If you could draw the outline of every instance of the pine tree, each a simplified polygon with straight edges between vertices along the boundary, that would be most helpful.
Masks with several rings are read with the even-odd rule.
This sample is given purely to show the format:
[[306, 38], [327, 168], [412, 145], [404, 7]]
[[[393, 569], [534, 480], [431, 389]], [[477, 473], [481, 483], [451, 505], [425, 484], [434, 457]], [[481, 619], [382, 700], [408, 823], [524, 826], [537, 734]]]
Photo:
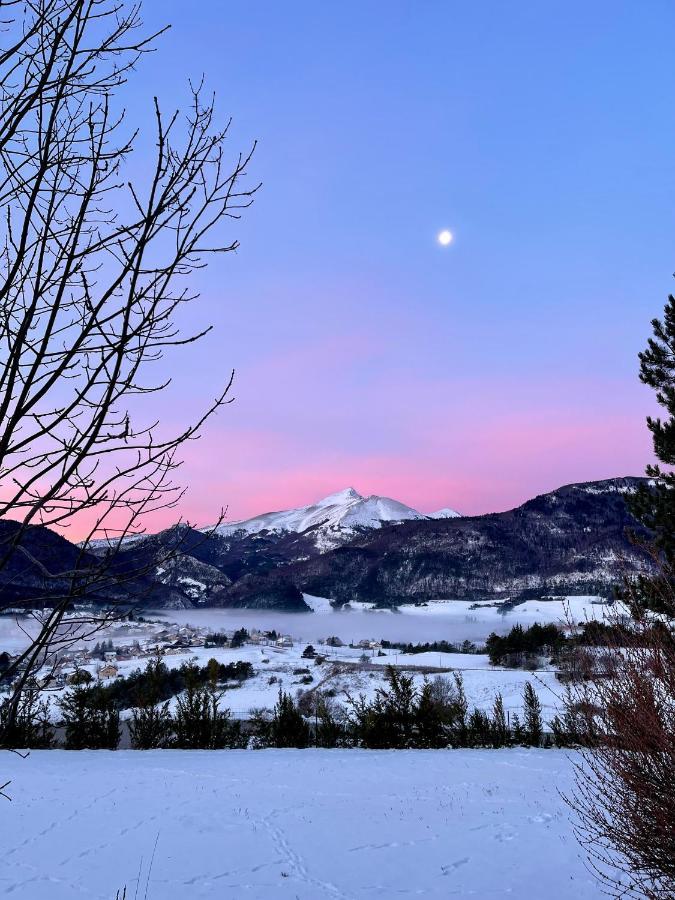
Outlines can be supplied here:
[[91, 687], [78, 684], [65, 694], [59, 703], [62, 712], [65, 729], [65, 745], [67, 749], [116, 749], [120, 741], [119, 711], [104, 688], [99, 685]]
[[491, 745], [492, 741], [492, 731], [490, 717], [480, 709], [474, 708], [469, 716], [468, 725], [468, 742], [470, 746], [477, 747], [485, 747]]
[[129, 727], [132, 746], [136, 749], [154, 749], [168, 746], [172, 731], [172, 721], [169, 710], [169, 701], [160, 702], [162, 685], [169, 671], [159, 655], [147, 663], [141, 692], [136, 698]]
[[174, 746], [183, 749], [217, 749], [241, 745], [242, 739], [238, 722], [231, 722], [231, 712], [218, 706], [224, 692], [218, 692], [213, 684], [199, 684], [197, 667], [186, 667], [186, 689], [177, 699], [176, 713], [173, 721], [174, 739]]
[[303, 748], [309, 745], [309, 728], [290, 694], [283, 692], [280, 688], [277, 702], [274, 708], [273, 715], [270, 725], [270, 745], [276, 747]]
[[207, 677], [210, 684], [215, 687], [217, 683], [219, 674], [219, 663], [215, 658], [211, 657], [207, 663]]
[[464, 688], [463, 679], [461, 672], [453, 671], [454, 687], [454, 692], [452, 704], [452, 719], [453, 745], [461, 747], [466, 746], [468, 742], [468, 727], [467, 723], [468, 709], [468, 703]]
[[134, 749], [142, 750], [164, 748], [170, 745], [172, 730], [172, 720], [169, 710], [169, 701], [159, 704], [144, 704], [133, 708], [132, 715], [129, 725], [131, 744]]
[[509, 742], [509, 731], [501, 693], [497, 693], [494, 701], [491, 728], [493, 747], [501, 747], [506, 746]]
[[434, 687], [431, 682], [425, 681], [419, 693], [415, 712], [416, 722], [416, 746], [422, 748], [440, 748], [446, 746], [448, 741], [443, 721], [443, 708], [434, 695]]
[[14, 715], [10, 715], [9, 703], [6, 699], [0, 703], [0, 733], [2, 740], [0, 747], [8, 749], [50, 749], [54, 743], [54, 734], [49, 715], [49, 704], [44, 700], [40, 700], [40, 692], [35, 688], [28, 688], [21, 696], [18, 709]]
[[325, 697], [320, 696], [317, 702], [315, 713], [315, 740], [316, 746], [326, 748], [332, 748], [343, 744], [345, 737], [344, 729], [341, 721], [336, 715], [336, 711], [328, 702]]
[[543, 733], [543, 726], [541, 710], [541, 704], [531, 682], [527, 681], [523, 692], [524, 710], [524, 739], [529, 746], [540, 746], [542, 741]]
[[[675, 579], [675, 473], [669, 468], [665, 470], [658, 464], [646, 466], [646, 475], [655, 481], [648, 486], [643, 486], [627, 500], [634, 515], [653, 535], [654, 545], [664, 565], [664, 571], [660, 578], [643, 577], [639, 580], [638, 603], [653, 611], [674, 614], [672, 599]], [[663, 319], [652, 320], [653, 336], [648, 341], [647, 348], [640, 355], [640, 380], [655, 390], [657, 402], [667, 414], [665, 418], [647, 416], [647, 426], [651, 433], [654, 453], [658, 461], [668, 467], [675, 466], [675, 299], [671, 294], [665, 307]], [[630, 599], [636, 600], [634, 590]]]
[[525, 732], [523, 726], [517, 713], [514, 713], [511, 719], [511, 726], [510, 730], [512, 742], [516, 745], [522, 745], [526, 743]]

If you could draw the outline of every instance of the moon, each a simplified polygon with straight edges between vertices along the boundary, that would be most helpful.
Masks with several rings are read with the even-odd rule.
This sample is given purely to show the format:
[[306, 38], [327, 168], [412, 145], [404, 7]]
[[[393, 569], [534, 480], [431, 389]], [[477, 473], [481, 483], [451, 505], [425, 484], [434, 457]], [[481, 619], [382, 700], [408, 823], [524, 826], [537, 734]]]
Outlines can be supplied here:
[[452, 233], [448, 230], [444, 229], [439, 233], [437, 237], [438, 243], [444, 246], [448, 246], [452, 242], [453, 238]]

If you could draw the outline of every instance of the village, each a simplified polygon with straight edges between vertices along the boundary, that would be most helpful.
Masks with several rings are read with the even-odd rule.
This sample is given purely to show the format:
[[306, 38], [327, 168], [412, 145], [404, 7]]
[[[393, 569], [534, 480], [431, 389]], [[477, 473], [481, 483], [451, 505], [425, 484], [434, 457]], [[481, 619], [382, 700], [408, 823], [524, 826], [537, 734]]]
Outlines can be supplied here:
[[[295, 696], [322, 691], [339, 703], [346, 703], [349, 697], [373, 697], [384, 682], [388, 665], [412, 674], [418, 688], [430, 677], [451, 677], [453, 672], [461, 671], [469, 701], [480, 708], [489, 709], [497, 692], [502, 692], [506, 709], [519, 709], [528, 672], [491, 665], [488, 656], [474, 647], [470, 652], [428, 652], [407, 654], [400, 648], [373, 637], [347, 641], [334, 634], [299, 640], [295, 635], [251, 626], [218, 630], [206, 625], [134, 616], [111, 623], [104, 631], [71, 643], [37, 673], [36, 685], [50, 707], [53, 720], [58, 721], [60, 700], [73, 684], [98, 682], [107, 686], [145, 668], [159, 657], [170, 670], [186, 665], [206, 666], [211, 660], [223, 665], [246, 663], [251, 674], [245, 681], [233, 680], [224, 684], [220, 706], [227, 708], [235, 719], [248, 720], [254, 710], [273, 708], [281, 689]], [[553, 672], [541, 671], [536, 674], [544, 713], [552, 717], [558, 709], [558, 690]], [[9, 690], [9, 684], [2, 685], [2, 673], [13, 656], [0, 644], [0, 690]], [[317, 618], [317, 631], [329, 623]], [[130, 710], [122, 710], [121, 718], [129, 717]]]

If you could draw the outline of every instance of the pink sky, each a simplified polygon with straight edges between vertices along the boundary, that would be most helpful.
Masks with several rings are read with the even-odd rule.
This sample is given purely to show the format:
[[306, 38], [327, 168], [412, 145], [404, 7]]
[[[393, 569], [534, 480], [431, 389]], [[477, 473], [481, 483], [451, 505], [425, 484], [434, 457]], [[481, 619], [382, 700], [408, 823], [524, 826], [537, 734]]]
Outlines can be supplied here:
[[[212, 522], [226, 505], [228, 519], [240, 519], [270, 510], [307, 504], [350, 485], [361, 493], [392, 496], [426, 513], [448, 505], [468, 515], [510, 508], [535, 495], [571, 482], [642, 473], [651, 453], [644, 417], [651, 407], [651, 393], [637, 382], [614, 384], [607, 379], [502, 377], [420, 377], [409, 372], [373, 371], [356, 385], [352, 371], [362, 372], [373, 349], [365, 339], [346, 343], [332, 340], [321, 347], [274, 355], [237, 374], [234, 402], [207, 424], [201, 439], [188, 447], [180, 479], [190, 487], [180, 511], [185, 518], [203, 525]], [[176, 513], [158, 515], [151, 527], [167, 524]]]
[[[227, 147], [232, 157], [258, 139], [250, 179], [264, 185], [242, 220], [228, 220], [223, 243], [238, 239], [241, 248], [195, 273], [190, 285], [204, 298], [185, 312], [191, 329], [212, 323], [215, 329], [202, 343], [172, 354], [155, 379], [175, 379], [167, 398], [153, 398], [148, 419], [159, 413], [168, 429], [183, 428], [209, 401], [234, 367], [236, 401], [206, 425], [202, 439], [187, 448], [181, 480], [189, 489], [181, 508], [147, 523], [154, 529], [178, 516], [206, 525], [227, 505], [231, 519], [307, 503], [347, 486], [393, 497], [426, 512], [448, 505], [468, 514], [504, 509], [567, 483], [643, 472], [651, 451], [644, 417], [655, 409], [652, 393], [638, 382], [638, 356], [672, 286], [675, 197], [672, 36], [675, 11], [666, 3], [647, 17], [639, 4], [567, 2], [542, 17], [539, 3], [494, 4], [488, 29], [481, 4], [400, 4], [328, 3], [264, 4], [264, 14], [252, 16], [246, 3], [222, 13], [222, 3], [153, 3], [143, 9], [151, 24], [173, 23], [158, 53], [149, 54], [128, 92], [129, 120], [146, 130], [154, 93], [170, 108], [189, 99], [185, 81], [205, 76], [223, 121], [233, 116]], [[456, 239], [441, 249], [435, 236], [448, 227]], [[129, 162], [144, 173], [148, 160], [139, 152]]]

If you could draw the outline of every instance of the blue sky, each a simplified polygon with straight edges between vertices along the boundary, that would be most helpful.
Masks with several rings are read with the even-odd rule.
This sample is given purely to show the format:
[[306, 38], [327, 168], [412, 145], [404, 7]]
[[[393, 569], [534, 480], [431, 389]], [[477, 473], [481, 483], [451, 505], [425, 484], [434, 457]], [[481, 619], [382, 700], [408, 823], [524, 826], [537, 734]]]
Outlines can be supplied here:
[[[156, 92], [165, 108], [185, 104], [187, 79], [204, 76], [224, 118], [232, 115], [231, 152], [259, 140], [251, 174], [264, 183], [254, 206], [230, 232], [242, 241], [238, 253], [217, 261], [198, 279], [204, 299], [196, 318], [216, 324], [215, 333], [181, 361], [176, 397], [164, 413], [177, 418], [235, 366], [237, 402], [215, 420], [187, 459], [183, 477], [192, 487], [184, 510], [191, 518], [208, 519], [214, 496], [236, 516], [310, 500], [351, 483], [363, 493], [387, 493], [426, 510], [450, 504], [472, 513], [504, 508], [565, 482], [640, 472], [650, 453], [643, 417], [653, 407], [649, 392], [637, 382], [637, 355], [671, 288], [675, 261], [675, 91], [671, 69], [675, 8], [668, 2], [488, 2], [197, 3], [145, 1], [147, 26], [173, 24], [125, 92], [131, 118], [150, 127], [151, 97]], [[440, 248], [434, 237], [445, 226], [456, 236], [449, 248]], [[142, 146], [133, 165], [140, 174], [146, 159]]]

